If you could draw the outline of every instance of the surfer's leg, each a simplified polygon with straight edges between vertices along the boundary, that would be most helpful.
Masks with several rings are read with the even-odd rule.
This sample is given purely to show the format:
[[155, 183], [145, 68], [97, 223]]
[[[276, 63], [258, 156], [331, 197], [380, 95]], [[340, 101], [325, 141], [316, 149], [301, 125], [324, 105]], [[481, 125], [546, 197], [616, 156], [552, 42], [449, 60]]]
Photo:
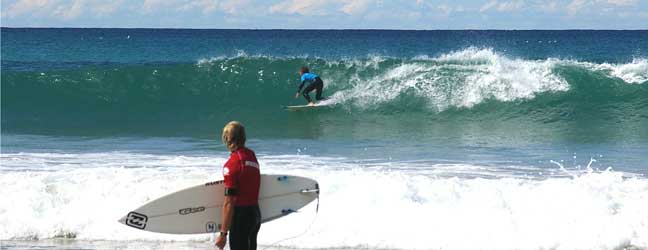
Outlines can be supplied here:
[[316, 88], [312, 85], [316, 85], [314, 84], [309, 84], [303, 91], [302, 93], [306, 100], [310, 103], [312, 102], [312, 100], [309, 94], [309, 93], [315, 89]]
[[229, 245], [231, 250], [237, 250], [242, 249], [241, 243], [240, 226], [240, 222], [239, 217], [240, 217], [237, 213], [241, 213], [235, 208], [234, 207], [234, 212], [229, 232]]
[[233, 218], [231, 224], [229, 235], [229, 240], [230, 250], [249, 250], [249, 241], [248, 236], [250, 220], [250, 214], [246, 211], [245, 207], [235, 207], [234, 212]]
[[319, 100], [317, 101], [324, 99], [322, 98], [323, 86], [323, 81], [319, 78], [317, 78], [316, 82], [314, 82], [316, 93], [316, 100]]
[[256, 250], [257, 246], [257, 236], [260, 229], [261, 223], [261, 217], [260, 210], [258, 206], [256, 206], [255, 210], [255, 217], [256, 217], [254, 221], [255, 222], [250, 233], [250, 242], [249, 249], [252, 250]]

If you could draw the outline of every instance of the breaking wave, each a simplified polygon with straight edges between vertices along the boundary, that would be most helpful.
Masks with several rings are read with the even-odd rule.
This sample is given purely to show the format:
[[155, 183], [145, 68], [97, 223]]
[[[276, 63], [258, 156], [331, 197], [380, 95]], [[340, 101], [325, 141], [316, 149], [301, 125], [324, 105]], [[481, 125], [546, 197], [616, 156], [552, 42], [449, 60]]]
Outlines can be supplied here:
[[[291, 115], [279, 107], [284, 105], [303, 104], [303, 100], [292, 99], [298, 80], [296, 69], [302, 65], [308, 65], [325, 80], [325, 94], [332, 109], [314, 114], [333, 123], [347, 123], [349, 116], [360, 117], [367, 115], [393, 115], [408, 116], [412, 119], [433, 119], [440, 117], [446, 120], [482, 119], [495, 113], [502, 120], [524, 117], [529, 120], [563, 122], [592, 120], [596, 122], [609, 120], [635, 127], [648, 118], [648, 60], [639, 58], [624, 64], [594, 63], [553, 58], [537, 60], [512, 58], [488, 48], [468, 48], [434, 57], [422, 56], [411, 58], [371, 56], [365, 58], [329, 59], [306, 57], [277, 57], [248, 55], [243, 53], [233, 57], [206, 58], [194, 63], [119, 65], [90, 65], [77, 69], [42, 71], [24, 71], [12, 66], [12, 62], [3, 62], [2, 93], [3, 130], [12, 131], [37, 130], [69, 130], [80, 131], [96, 129], [139, 132], [155, 130], [192, 131], [205, 124], [221, 123], [232, 118], [255, 121], [290, 120]], [[275, 128], [286, 127], [285, 123], [267, 123]]]

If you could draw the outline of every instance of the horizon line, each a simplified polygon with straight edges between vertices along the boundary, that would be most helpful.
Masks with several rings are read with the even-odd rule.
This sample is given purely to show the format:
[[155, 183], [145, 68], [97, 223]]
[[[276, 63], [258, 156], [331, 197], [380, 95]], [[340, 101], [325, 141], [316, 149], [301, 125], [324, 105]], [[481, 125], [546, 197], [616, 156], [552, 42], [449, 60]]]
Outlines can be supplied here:
[[0, 26], [1, 29], [130, 29], [153, 30], [250, 30], [261, 31], [268, 30], [266, 31], [289, 30], [302, 30], [307, 31], [311, 30], [328, 31], [648, 31], [648, 28], [626, 29], [606, 29], [584, 28], [551, 29], [499, 29], [495, 28], [477, 29], [466, 28], [464, 29], [399, 29], [363, 28], [287, 28], [200, 28], [190, 27], [186, 28], [168, 27], [51, 27], [17, 26]]

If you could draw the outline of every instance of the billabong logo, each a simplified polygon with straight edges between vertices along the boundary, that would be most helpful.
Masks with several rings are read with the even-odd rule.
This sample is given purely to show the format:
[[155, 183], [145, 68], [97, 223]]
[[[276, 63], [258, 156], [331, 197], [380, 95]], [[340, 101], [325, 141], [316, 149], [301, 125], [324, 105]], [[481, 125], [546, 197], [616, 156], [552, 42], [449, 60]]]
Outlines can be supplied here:
[[141, 229], [145, 229], [148, 218], [146, 215], [135, 212], [130, 212], [127, 216], [125, 223], [127, 225], [136, 228]]
[[205, 210], [205, 207], [197, 207], [193, 208], [184, 208], [179, 210], [179, 214], [181, 215], [185, 215], [193, 213], [201, 212]]

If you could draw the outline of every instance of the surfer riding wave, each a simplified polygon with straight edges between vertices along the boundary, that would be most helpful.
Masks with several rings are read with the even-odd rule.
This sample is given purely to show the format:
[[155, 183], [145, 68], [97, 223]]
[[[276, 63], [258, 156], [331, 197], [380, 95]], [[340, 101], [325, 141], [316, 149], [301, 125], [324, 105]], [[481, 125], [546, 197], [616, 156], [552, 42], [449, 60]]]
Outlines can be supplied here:
[[[313, 102], [309, 94], [311, 92], [314, 90], [316, 91], [316, 100], [319, 101], [324, 99], [322, 96], [323, 88], [324, 84], [320, 77], [317, 74], [311, 73], [308, 67], [304, 66], [300, 68], [299, 73], [301, 77], [301, 82], [295, 95], [295, 98], [298, 98], [301, 93], [307, 101], [309, 106], [315, 105], [315, 102]], [[302, 93], [302, 89], [307, 82], [309, 84], [304, 88]]]

